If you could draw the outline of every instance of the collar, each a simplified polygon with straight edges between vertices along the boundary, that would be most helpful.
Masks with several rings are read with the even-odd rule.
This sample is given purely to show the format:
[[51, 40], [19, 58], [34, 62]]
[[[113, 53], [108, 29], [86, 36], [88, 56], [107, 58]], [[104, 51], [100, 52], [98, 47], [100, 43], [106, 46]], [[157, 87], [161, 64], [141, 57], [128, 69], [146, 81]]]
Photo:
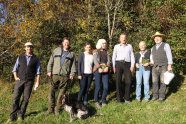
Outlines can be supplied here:
[[162, 44], [162, 40], [160, 43], [156, 44], [156, 46], [160, 46]]
[[[127, 42], [124, 46], [128, 46]], [[121, 43], [118, 45], [123, 46]]]
[[142, 55], [144, 55], [147, 51], [146, 49], [143, 54], [141, 51], [139, 53]]
[[34, 55], [32, 54], [29, 56], [25, 53], [26, 58], [27, 57], [32, 57]]

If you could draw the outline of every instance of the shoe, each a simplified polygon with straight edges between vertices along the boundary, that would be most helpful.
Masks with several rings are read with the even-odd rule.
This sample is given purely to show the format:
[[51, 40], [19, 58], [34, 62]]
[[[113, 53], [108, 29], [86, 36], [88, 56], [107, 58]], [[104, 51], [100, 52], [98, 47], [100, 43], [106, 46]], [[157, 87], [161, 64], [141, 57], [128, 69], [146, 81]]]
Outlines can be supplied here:
[[158, 98], [153, 97], [152, 100], [152, 101], [156, 101]]
[[55, 112], [51, 111], [47, 111], [45, 114], [45, 116], [47, 116]]
[[96, 108], [100, 109], [101, 107], [99, 103], [97, 102], [95, 102], [95, 104]]
[[17, 117], [19, 118], [16, 120], [21, 121], [24, 119], [22, 117]]
[[55, 112], [55, 115], [59, 115], [59, 110], [55, 110], [54, 114]]
[[126, 103], [128, 104], [132, 102], [129, 100], [125, 100], [125, 104]]
[[6, 124], [13, 122], [13, 120], [12, 119], [8, 119], [6, 122]]
[[107, 104], [106, 103], [102, 103], [102, 107], [105, 107]]
[[123, 104], [125, 102], [118, 102], [118, 104]]
[[88, 105], [88, 102], [86, 101], [83, 102], [84, 105]]
[[160, 97], [158, 101], [161, 103], [165, 101], [165, 99], [161, 98]]
[[149, 99], [144, 99], [144, 102], [149, 102]]
[[138, 103], [139, 102], [140, 104], [141, 100], [140, 99], [136, 99]]

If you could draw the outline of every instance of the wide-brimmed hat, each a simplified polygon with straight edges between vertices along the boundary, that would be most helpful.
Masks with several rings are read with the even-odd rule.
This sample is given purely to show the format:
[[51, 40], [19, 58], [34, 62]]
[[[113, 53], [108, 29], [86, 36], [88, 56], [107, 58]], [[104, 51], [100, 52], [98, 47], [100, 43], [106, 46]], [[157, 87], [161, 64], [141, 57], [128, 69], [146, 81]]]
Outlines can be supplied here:
[[163, 38], [164, 40], [165, 36], [166, 35], [159, 33], [161, 32], [157, 32], [153, 35], [152, 36], [151, 38], [153, 39], [157, 36], [159, 36]]
[[25, 42], [25, 46], [32, 46], [33, 48], [33, 44], [31, 42], [27, 42], [26, 44]]

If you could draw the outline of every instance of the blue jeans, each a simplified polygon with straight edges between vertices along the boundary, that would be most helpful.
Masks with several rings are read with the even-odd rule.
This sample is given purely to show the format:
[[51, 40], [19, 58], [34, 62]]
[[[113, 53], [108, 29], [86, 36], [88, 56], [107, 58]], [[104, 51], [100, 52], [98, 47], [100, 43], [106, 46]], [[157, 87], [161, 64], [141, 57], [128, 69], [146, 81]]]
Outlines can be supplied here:
[[102, 99], [102, 103], [106, 103], [106, 99], [108, 91], [109, 76], [109, 74], [108, 73], [104, 73], [100, 74], [97, 70], [95, 73], [95, 86], [94, 97], [94, 101], [97, 102], [99, 101], [99, 93], [101, 86], [101, 81], [103, 84], [103, 90]]
[[88, 100], [88, 91], [90, 87], [92, 80], [92, 74], [83, 74], [82, 76], [82, 80], [80, 80], [80, 90], [78, 94], [78, 101], [81, 101], [83, 97], [83, 101], [87, 102]]
[[140, 66], [139, 71], [136, 71], [136, 99], [141, 99], [141, 92], [142, 78], [143, 76], [144, 91], [145, 99], [148, 100], [149, 100], [150, 97], [149, 92], [149, 82], [150, 74], [150, 70], [145, 71], [144, 65], [143, 67], [141, 63]]

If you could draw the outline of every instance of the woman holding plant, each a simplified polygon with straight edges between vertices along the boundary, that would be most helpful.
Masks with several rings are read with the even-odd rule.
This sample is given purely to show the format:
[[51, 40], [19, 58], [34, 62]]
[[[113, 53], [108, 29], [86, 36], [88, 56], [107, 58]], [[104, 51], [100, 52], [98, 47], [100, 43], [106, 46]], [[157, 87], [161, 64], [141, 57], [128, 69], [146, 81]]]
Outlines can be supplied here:
[[142, 77], [143, 77], [144, 91], [145, 99], [144, 97], [145, 101], [149, 101], [150, 96], [149, 93], [149, 85], [150, 71], [151, 69], [150, 64], [151, 66], [150, 59], [150, 52], [146, 50], [146, 43], [143, 41], [142, 40], [139, 44], [140, 52], [136, 54], [135, 58], [136, 62], [136, 98], [140, 103], [141, 99], [141, 93]]
[[108, 91], [109, 75], [110, 59], [110, 57], [108, 51], [106, 51], [106, 40], [104, 39], [99, 39], [96, 46], [97, 49], [93, 51], [94, 65], [94, 71], [93, 69], [95, 76], [95, 87], [94, 96], [95, 106], [98, 108], [100, 108], [99, 99], [99, 93], [101, 85], [101, 81], [103, 83], [103, 87], [102, 102], [102, 106], [105, 106], [106, 104], [106, 99]]

